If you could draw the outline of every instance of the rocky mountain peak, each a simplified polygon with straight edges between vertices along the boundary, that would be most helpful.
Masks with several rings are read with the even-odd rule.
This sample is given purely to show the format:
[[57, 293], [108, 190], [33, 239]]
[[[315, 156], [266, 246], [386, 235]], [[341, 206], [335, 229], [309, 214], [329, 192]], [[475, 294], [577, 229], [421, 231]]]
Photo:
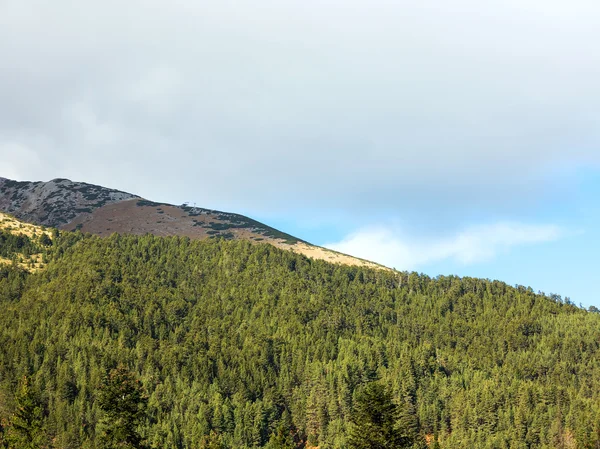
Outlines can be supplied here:
[[89, 212], [105, 205], [131, 199], [139, 198], [138, 196], [108, 188], [69, 180], [62, 178], [57, 178], [47, 182], [41, 182], [15, 181], [0, 177], [0, 209], [26, 221], [47, 226], [59, 227], [71, 221], [78, 215]]

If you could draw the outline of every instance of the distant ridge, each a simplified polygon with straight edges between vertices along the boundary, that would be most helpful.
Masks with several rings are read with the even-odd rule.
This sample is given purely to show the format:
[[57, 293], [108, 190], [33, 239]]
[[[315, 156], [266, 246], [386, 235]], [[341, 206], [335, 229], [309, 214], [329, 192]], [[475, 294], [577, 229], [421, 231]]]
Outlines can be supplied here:
[[267, 243], [317, 259], [338, 263], [376, 268], [385, 268], [377, 264], [349, 256], [304, 242], [300, 239], [242, 215], [190, 206], [185, 204], [180, 206], [150, 201], [133, 194], [96, 185], [59, 178], [44, 182], [16, 181], [0, 177], [0, 211], [6, 212], [25, 222], [72, 231], [79, 230], [101, 236], [108, 236], [114, 233], [141, 235], [149, 233], [160, 236], [186, 236], [193, 239], [219, 238], [244, 240]]

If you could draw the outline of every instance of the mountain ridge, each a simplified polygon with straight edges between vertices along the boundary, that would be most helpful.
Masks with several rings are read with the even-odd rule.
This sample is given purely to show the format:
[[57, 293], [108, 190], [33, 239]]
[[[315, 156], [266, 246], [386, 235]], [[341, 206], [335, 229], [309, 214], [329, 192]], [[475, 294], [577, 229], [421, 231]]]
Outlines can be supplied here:
[[239, 214], [190, 206], [186, 203], [179, 205], [151, 201], [134, 194], [89, 183], [72, 181], [64, 178], [56, 178], [49, 181], [17, 181], [0, 177], [0, 211], [13, 215], [20, 220], [38, 225], [54, 227], [63, 230], [74, 231], [79, 230], [104, 237], [114, 233], [140, 235], [149, 234], [160, 236], [184, 236], [194, 239], [223, 238], [227, 239], [246, 240], [256, 243], [263, 242], [313, 258], [341, 264], [389, 269], [376, 263], [357, 258], [314, 245], [251, 218]]

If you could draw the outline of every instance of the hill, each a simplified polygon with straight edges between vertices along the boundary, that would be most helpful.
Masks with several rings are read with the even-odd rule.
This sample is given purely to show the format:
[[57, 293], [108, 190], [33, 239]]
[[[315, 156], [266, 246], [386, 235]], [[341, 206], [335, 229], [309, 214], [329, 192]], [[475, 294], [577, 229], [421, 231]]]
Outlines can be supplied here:
[[139, 235], [150, 234], [161, 236], [186, 236], [193, 239], [222, 238], [263, 242], [310, 257], [343, 264], [384, 268], [375, 263], [356, 258], [313, 245], [243, 215], [189, 206], [153, 202], [132, 194], [95, 185], [63, 179], [55, 179], [48, 182], [19, 182], [0, 177], [0, 210], [13, 215], [23, 221], [64, 230], [79, 230], [105, 237], [115, 233]]
[[47, 269], [29, 274], [15, 266], [0, 268], [0, 416], [5, 436], [11, 436], [13, 415], [25, 398], [37, 413], [36, 436], [57, 448], [99, 448], [105, 416], [99, 405], [99, 390], [107, 371], [122, 365], [139, 380], [149, 400], [138, 432], [155, 448], [345, 447], [358, 390], [373, 381], [387, 386], [400, 410], [398, 425], [417, 448], [592, 448], [600, 446], [600, 316], [580, 309], [561, 298], [536, 294], [530, 289], [482, 279], [428, 276], [325, 263], [264, 244], [240, 240], [115, 235], [105, 238], [64, 231], [55, 236], [47, 251]]
[[0, 212], [0, 265], [15, 265], [31, 272], [38, 270], [44, 267], [44, 257], [48, 246], [52, 244], [52, 232], [44, 227], [38, 226], [28, 223], [23, 222], [7, 214]]

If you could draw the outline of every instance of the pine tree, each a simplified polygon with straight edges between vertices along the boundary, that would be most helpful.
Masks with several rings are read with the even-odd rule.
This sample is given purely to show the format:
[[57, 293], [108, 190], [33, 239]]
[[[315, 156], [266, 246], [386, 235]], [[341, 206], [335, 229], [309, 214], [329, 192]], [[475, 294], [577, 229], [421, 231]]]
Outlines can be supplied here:
[[349, 447], [353, 449], [393, 449], [410, 447], [413, 442], [408, 438], [403, 436], [404, 432], [397, 426], [398, 412], [397, 406], [392, 400], [391, 394], [381, 385], [377, 383], [370, 383], [357, 395], [352, 420], [352, 425], [349, 437]]
[[9, 448], [28, 449], [38, 449], [48, 447], [46, 435], [44, 429], [44, 411], [42, 405], [30, 385], [28, 377], [24, 377], [19, 385], [15, 396], [15, 400], [17, 408], [10, 421], [8, 432], [7, 440]]
[[200, 443], [200, 449], [223, 449], [226, 447], [223, 442], [223, 439], [221, 435], [213, 431], [211, 431], [209, 435], [205, 435], [202, 439]]
[[136, 429], [145, 415], [147, 399], [144, 395], [142, 385], [124, 365], [120, 365], [115, 369], [111, 370], [104, 378], [98, 392], [98, 400], [100, 408], [104, 413], [99, 425], [100, 436], [99, 434], [100, 447], [108, 449], [116, 448], [123, 449], [135, 449], [143, 447], [142, 438]]
[[277, 428], [272, 434], [269, 441], [265, 447], [268, 449], [292, 449], [296, 447], [289, 428], [283, 424], [280, 424]]

